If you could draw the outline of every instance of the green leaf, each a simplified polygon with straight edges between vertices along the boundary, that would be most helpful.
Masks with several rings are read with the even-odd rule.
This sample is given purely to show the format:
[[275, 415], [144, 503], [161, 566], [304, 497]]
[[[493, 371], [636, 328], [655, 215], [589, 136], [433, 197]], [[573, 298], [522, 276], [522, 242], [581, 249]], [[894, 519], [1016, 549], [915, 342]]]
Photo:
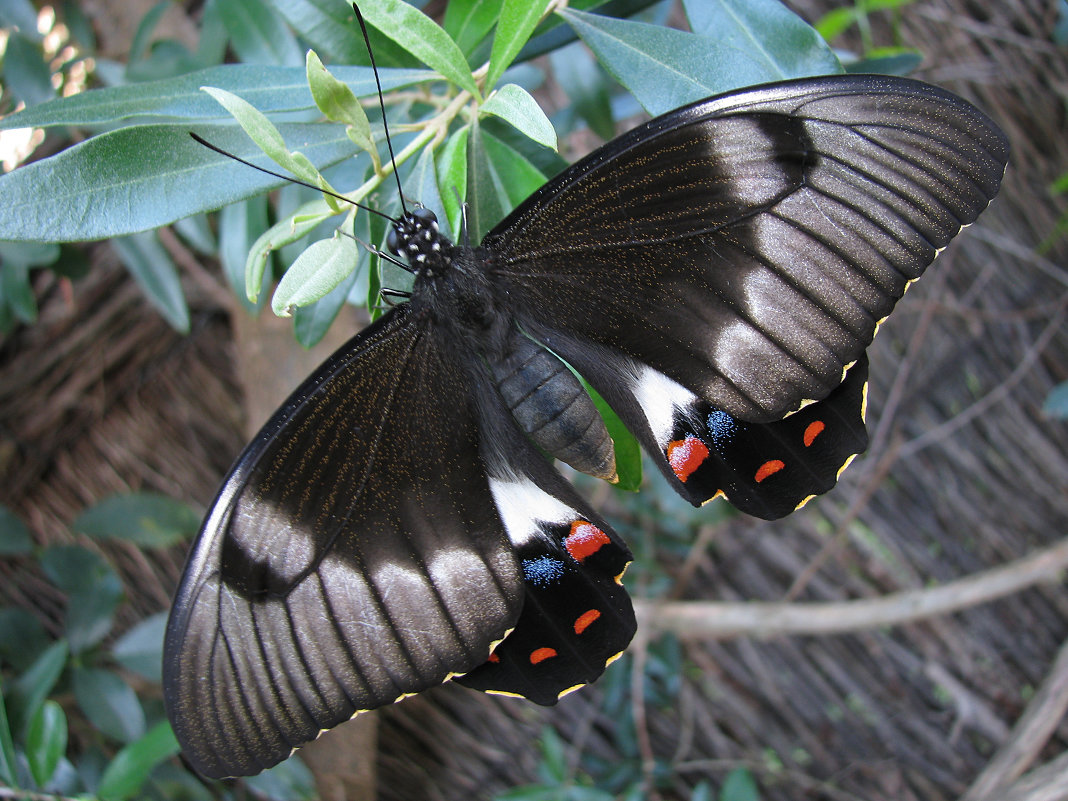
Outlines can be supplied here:
[[923, 60], [923, 55], [918, 52], [901, 48], [883, 49], [872, 49], [866, 57], [846, 63], [845, 67], [847, 72], [854, 74], [869, 74], [874, 73], [896, 75], [908, 75], [919, 67]]
[[1042, 408], [1043, 413], [1050, 417], [1058, 419], [1068, 419], [1068, 382], [1062, 382], [1052, 389], [1045, 399]]
[[39, 787], [45, 787], [54, 775], [57, 766], [66, 749], [68, 732], [66, 716], [61, 706], [55, 701], [47, 700], [38, 709], [29, 722], [26, 739], [26, 754], [32, 776]]
[[117, 495], [108, 498], [83, 511], [71, 524], [74, 530], [99, 540], [114, 539], [132, 542], [143, 547], [167, 547], [189, 539], [196, 533], [200, 525], [200, 514], [184, 503], [155, 493], [143, 492]]
[[0, 607], [0, 661], [5, 661], [20, 672], [28, 668], [51, 642], [40, 620], [26, 609], [18, 607]]
[[281, 763], [253, 777], [246, 779], [245, 783], [260, 797], [273, 801], [310, 801], [317, 798], [313, 775], [298, 757]]
[[37, 12], [30, 0], [3, 0], [0, 4], [0, 28], [15, 29], [23, 36], [30, 38], [40, 38], [37, 29]]
[[32, 550], [33, 542], [32, 535], [24, 523], [13, 513], [5, 507], [0, 506], [0, 555], [9, 556], [27, 554]]
[[739, 767], [731, 771], [726, 777], [720, 790], [719, 801], [760, 801], [760, 793], [752, 774], [745, 768]]
[[145, 733], [145, 721], [143, 709], [133, 689], [116, 673], [104, 669], [75, 667], [72, 673], [72, 685], [77, 702], [88, 719], [99, 731], [124, 743], [130, 743], [139, 738]]
[[51, 84], [51, 70], [45, 59], [40, 43], [30, 38], [17, 34], [7, 37], [6, 47], [3, 59], [3, 79], [6, 89], [28, 106], [35, 106], [53, 97], [56, 92]]
[[297, 213], [281, 220], [259, 236], [249, 252], [245, 265], [245, 282], [248, 299], [255, 303], [259, 297], [257, 288], [262, 288], [265, 282], [267, 261], [271, 252], [298, 240], [312, 231], [324, 220], [331, 216], [329, 210], [324, 210], [320, 215], [308, 215], [304, 213], [307, 209], [325, 205], [317, 202], [304, 205]]
[[615, 122], [613, 117], [607, 77], [585, 47], [578, 42], [551, 53], [550, 58], [554, 76], [568, 96], [573, 110], [601, 139], [608, 140], [615, 136]]
[[130, 60], [142, 59], [149, 51], [153, 32], [169, 6], [168, 0], [160, 0], [153, 7], [146, 12], [139, 22], [130, 45]]
[[776, 80], [839, 73], [843, 71], [840, 63], [822, 36], [802, 19], [784, 6], [780, 0], [683, 0], [693, 33], [714, 38], [720, 45], [743, 51]]
[[0, 674], [0, 782], [12, 788], [17, 789], [16, 779], [17, 775], [17, 768], [13, 737], [6, 706], [6, 696], [3, 685], [4, 678]]
[[605, 69], [633, 94], [638, 101], [650, 114], [657, 115], [715, 94], [739, 87], [772, 80], [777, 76], [751, 54], [713, 38], [639, 22], [612, 19], [564, 8], [558, 11], [595, 54]]
[[[285, 180], [267, 176], [210, 151], [190, 139], [186, 125], [132, 127], [97, 136], [48, 159], [31, 163], [0, 177], [0, 196], [4, 197], [6, 214], [0, 216], [0, 239], [60, 242], [111, 237], [155, 228], [198, 213], [251, 197], [282, 184]], [[339, 126], [288, 123], [278, 127], [285, 137], [301, 142], [304, 153], [320, 168], [351, 156], [355, 149]], [[242, 131], [231, 125], [199, 129], [204, 138], [237, 155], [259, 164], [264, 161], [262, 154]]]
[[443, 26], [445, 30], [454, 40], [462, 52], [470, 57], [475, 49], [485, 38], [499, 17], [503, 0], [453, 0], [446, 5]]
[[487, 89], [492, 89], [526, 43], [545, 12], [549, 0], [504, 0], [494, 36], [485, 84]]
[[61, 256], [61, 250], [57, 245], [32, 242], [0, 242], [0, 262], [17, 265], [28, 268], [53, 265]]
[[80, 654], [97, 645], [110, 633], [113, 623], [114, 613], [123, 597], [123, 588], [119, 577], [109, 568], [108, 572], [101, 575], [90, 590], [70, 594], [65, 614], [65, 629], [72, 653]]
[[39, 561], [44, 574], [60, 589], [67, 593], [68, 601], [65, 616], [65, 625], [72, 653], [80, 653], [97, 644], [110, 632], [114, 612], [123, 595], [122, 583], [109, 564], [98, 555], [80, 546], [53, 546], [43, 552]]
[[[350, 3], [336, 0], [267, 0], [297, 34], [301, 41], [317, 51], [327, 61], [334, 64], [368, 64], [367, 49], [358, 25], [355, 20]], [[376, 58], [380, 66], [387, 63], [385, 55], [376, 49]]]
[[123, 634], [113, 645], [111, 651], [113, 658], [125, 668], [155, 683], [161, 682], [161, 660], [165, 630], [168, 616], [166, 612], [160, 612], [142, 620]]
[[298, 158], [298, 154], [290, 152], [280, 131], [265, 115], [242, 98], [225, 90], [204, 86], [204, 90], [228, 110], [253, 142], [277, 164], [301, 179], [314, 185], [318, 183], [320, 175], [306, 161]]
[[[167, 119], [203, 123], [229, 120], [230, 116], [215, 100], [201, 90], [202, 86], [212, 86], [240, 96], [265, 114], [314, 110], [315, 104], [310, 92], [304, 67], [278, 67], [232, 64], [203, 70], [169, 79], [86, 91], [66, 98], [58, 98], [0, 119], [0, 129], [29, 127], [72, 126], [77, 127], [110, 126], [128, 120], [155, 121]], [[377, 92], [371, 68], [362, 66], [342, 66], [333, 68], [333, 74], [351, 88], [357, 97], [374, 96]], [[436, 78], [435, 73], [424, 69], [381, 68], [380, 75], [384, 92]]]
[[[219, 257], [228, 283], [248, 313], [257, 314], [264, 304], [263, 301], [256, 303], [249, 301], [245, 283], [245, 267], [253, 242], [268, 226], [268, 206], [266, 196], [261, 195], [248, 200], [223, 207], [219, 215]], [[253, 294], [259, 298], [263, 288], [261, 272], [261, 282], [254, 289]]]
[[539, 767], [539, 774], [543, 777], [557, 783], [565, 782], [569, 775], [569, 762], [564, 744], [558, 733], [553, 729], [547, 726], [542, 729], [540, 741], [540, 746], [542, 757]]
[[112, 243], [124, 265], [138, 284], [151, 304], [157, 309], [174, 329], [182, 333], [189, 333], [189, 314], [176, 267], [154, 231], [147, 231], [113, 239]]
[[230, 42], [241, 61], [250, 64], [272, 64], [290, 66], [302, 63], [301, 49], [292, 33], [271, 8], [260, 0], [215, 0], [222, 21], [230, 37]]
[[642, 481], [642, 453], [639, 443], [608, 403], [591, 386], [586, 385], [587, 390], [593, 399], [613, 441], [618, 481], [615, 485], [618, 489], [636, 493], [640, 489]]
[[46, 577], [59, 589], [68, 594], [90, 592], [97, 584], [101, 576], [113, 572], [110, 566], [99, 554], [77, 545], [56, 545], [45, 548], [39, 559], [39, 564]]
[[[13, 311], [16, 317], [26, 323], [32, 323], [36, 321], [37, 315], [37, 305], [29, 277], [29, 267], [25, 265], [11, 262], [0, 263], [0, 295], [5, 305]], [[16, 246], [21, 243], [8, 243]]]
[[49, 646], [13, 684], [10, 699], [13, 703], [10, 711], [13, 731], [19, 731], [34, 715], [54, 688], [67, 662], [69, 652], [67, 642], [60, 640]]
[[484, 130], [475, 123], [472, 127], [468, 149], [468, 201], [470, 208], [469, 223], [471, 239], [477, 242], [513, 208], [528, 196], [545, 181], [545, 176], [517, 152]]
[[855, 7], [842, 7], [833, 9], [822, 16], [816, 23], [814, 27], [824, 40], [829, 42], [846, 31], [857, 21], [857, 11]]
[[506, 84], [490, 96], [480, 109], [481, 113], [493, 115], [505, 120], [534, 141], [557, 151], [557, 137], [553, 126], [536, 101], [528, 92], [515, 84]]
[[347, 134], [352, 141], [370, 154], [377, 162], [378, 152], [373, 140], [369, 121], [361, 105], [349, 87], [328, 72], [313, 50], [308, 50], [306, 66], [308, 81], [317, 106], [330, 120], [348, 125]]
[[467, 148], [470, 129], [465, 127], [448, 138], [438, 159], [437, 168], [439, 195], [447, 215], [448, 227], [454, 241], [460, 236], [461, 205], [467, 195], [468, 177], [468, 155]]
[[122, 748], [106, 768], [96, 790], [96, 795], [105, 801], [124, 801], [137, 795], [151, 772], [157, 765], [180, 752], [180, 747], [168, 722], [164, 720], [155, 725], [143, 736]]
[[295, 307], [307, 305], [325, 296], [350, 275], [356, 266], [358, 255], [355, 241], [347, 237], [336, 235], [329, 239], [317, 241], [308, 247], [285, 273], [272, 298], [272, 309], [278, 316], [289, 317]]
[[[352, 294], [361, 276], [366, 277], [366, 264], [362, 270], [359, 265], [332, 290], [322, 298], [308, 305], [296, 308], [294, 314], [294, 334], [298, 343], [305, 348], [311, 348], [323, 338]], [[361, 301], [366, 295], [366, 287], [360, 295]], [[360, 261], [365, 261], [364, 254], [359, 254]]]
[[456, 85], [469, 92], [477, 99], [481, 97], [462, 52], [453, 39], [428, 16], [401, 0], [365, 0], [358, 6], [367, 22], [383, 34]]
[[206, 214], [198, 214], [175, 221], [173, 227], [176, 233], [181, 237], [183, 241], [200, 254], [208, 256], [214, 256], [217, 250], [217, 244]]

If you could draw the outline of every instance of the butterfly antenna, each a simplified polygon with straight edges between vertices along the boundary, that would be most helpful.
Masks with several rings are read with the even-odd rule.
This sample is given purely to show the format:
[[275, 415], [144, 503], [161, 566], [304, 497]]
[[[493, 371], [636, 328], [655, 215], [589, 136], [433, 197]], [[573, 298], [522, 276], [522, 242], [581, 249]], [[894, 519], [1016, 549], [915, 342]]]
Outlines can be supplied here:
[[213, 151], [258, 171], [272, 176], [328, 195], [362, 210], [375, 214], [391, 222], [395, 221], [392, 217], [376, 209], [366, 206], [325, 188], [310, 183], [266, 168], [252, 163], [221, 148], [207, 141], [190, 130], [189, 135], [199, 144]]
[[398, 188], [398, 193], [403, 213], [407, 215], [407, 210], [404, 202], [403, 191], [397, 171], [397, 167], [388, 127], [382, 89], [365, 21], [356, 3], [352, 2], [352, 7], [361, 29], [370, 60], [373, 73], [376, 83], [382, 116], [383, 127], [394, 175]]

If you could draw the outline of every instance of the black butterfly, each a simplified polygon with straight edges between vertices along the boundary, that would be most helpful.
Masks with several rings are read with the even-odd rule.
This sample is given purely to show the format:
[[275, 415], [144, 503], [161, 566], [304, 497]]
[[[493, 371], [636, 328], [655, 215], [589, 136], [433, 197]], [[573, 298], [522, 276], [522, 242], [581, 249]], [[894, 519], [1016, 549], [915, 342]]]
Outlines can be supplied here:
[[1005, 137], [985, 115], [952, 94], [915, 81], [889, 77], [837, 76], [793, 81], [722, 95], [665, 114], [607, 144], [537, 190], [476, 247], [452, 245], [423, 208], [395, 221], [389, 245], [416, 273], [412, 296], [348, 342], [295, 392], [238, 459], [205, 521], [175, 599], [165, 644], [164, 687], [168, 712], [185, 754], [199, 772], [214, 777], [255, 773], [345, 719], [453, 678], [476, 689], [520, 695], [545, 705], [595, 678], [631, 641], [636, 621], [620, 579], [631, 557], [625, 544], [552, 467], [546, 453], [596, 476], [614, 477], [613, 443], [571, 366], [607, 400], [683, 497], [697, 505], [723, 493], [740, 510], [773, 520], [832, 487], [842, 466], [864, 449], [865, 349], [906, 288], [996, 194], [1009, 152]]

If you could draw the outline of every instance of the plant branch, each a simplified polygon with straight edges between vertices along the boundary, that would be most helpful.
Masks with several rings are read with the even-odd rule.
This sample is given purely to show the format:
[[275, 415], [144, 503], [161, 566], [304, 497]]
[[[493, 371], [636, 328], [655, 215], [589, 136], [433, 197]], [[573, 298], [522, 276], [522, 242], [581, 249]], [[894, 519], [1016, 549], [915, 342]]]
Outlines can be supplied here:
[[651, 635], [669, 631], [682, 639], [723, 639], [741, 635], [766, 638], [787, 634], [798, 635], [828, 634], [870, 630], [892, 625], [898, 625], [954, 612], [1004, 597], [1043, 582], [1060, 580], [1062, 572], [1068, 569], [1068, 543], [1067, 539], [1012, 562], [932, 588], [899, 592], [880, 597], [840, 602], [752, 602], [736, 603], [714, 602], [682, 602], [660, 603], [651, 600], [637, 601], [634, 606], [641, 626]]

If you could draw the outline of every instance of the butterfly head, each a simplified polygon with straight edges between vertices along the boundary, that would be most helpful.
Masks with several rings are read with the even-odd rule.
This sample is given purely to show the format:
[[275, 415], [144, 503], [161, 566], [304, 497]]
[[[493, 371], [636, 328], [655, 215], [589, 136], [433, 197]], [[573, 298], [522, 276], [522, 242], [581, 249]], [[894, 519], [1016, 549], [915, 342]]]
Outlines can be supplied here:
[[416, 273], [426, 271], [433, 275], [441, 274], [450, 264], [451, 243], [439, 229], [437, 218], [433, 212], [425, 208], [417, 208], [411, 211], [407, 211], [398, 219], [394, 221], [387, 238], [387, 247], [394, 254], [407, 260]]

